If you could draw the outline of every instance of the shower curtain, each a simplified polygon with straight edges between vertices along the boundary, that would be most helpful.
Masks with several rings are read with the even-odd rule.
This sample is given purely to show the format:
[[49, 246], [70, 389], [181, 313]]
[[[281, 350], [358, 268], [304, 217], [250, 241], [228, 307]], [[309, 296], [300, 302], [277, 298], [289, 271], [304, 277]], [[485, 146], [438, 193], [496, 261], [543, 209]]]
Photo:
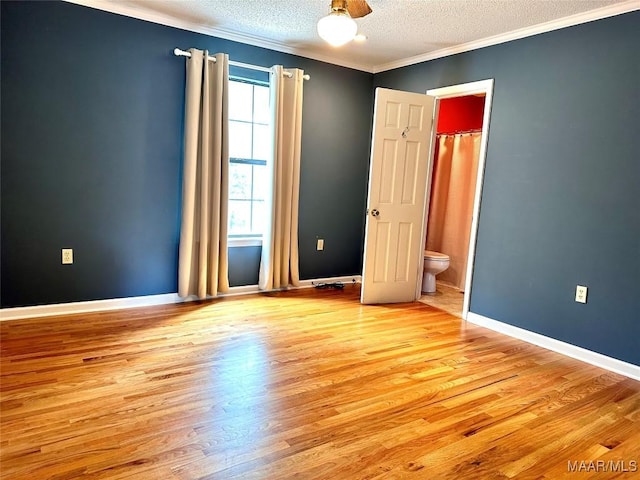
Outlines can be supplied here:
[[447, 254], [450, 258], [450, 267], [437, 276], [438, 280], [463, 290], [465, 285], [467, 260], [476, 183], [481, 132], [468, 134], [438, 135], [432, 178], [432, 182], [427, 230], [426, 249]]

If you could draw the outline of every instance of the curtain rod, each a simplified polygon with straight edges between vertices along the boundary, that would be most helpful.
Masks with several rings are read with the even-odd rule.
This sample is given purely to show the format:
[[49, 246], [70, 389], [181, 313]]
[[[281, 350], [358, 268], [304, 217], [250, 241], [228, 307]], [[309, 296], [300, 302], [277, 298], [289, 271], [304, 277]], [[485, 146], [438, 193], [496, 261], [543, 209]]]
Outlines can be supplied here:
[[438, 132], [437, 135], [451, 135], [464, 134], [481, 133], [483, 129], [472, 129], [470, 130], [463, 130], [447, 132]]
[[[248, 69], [266, 72], [271, 72], [270, 68], [259, 66], [254, 65], [230, 60], [229, 65]], [[184, 51], [176, 47], [173, 52], [175, 56], [180, 56], [191, 57], [191, 53], [187, 51]], [[291, 77], [294, 75], [290, 72], [283, 72], [284, 76]], [[310, 80], [310, 75], [307, 74], [303, 75], [304, 80]], [[208, 60], [213, 61], [215, 64], [216, 60], [215, 57], [208, 56]]]

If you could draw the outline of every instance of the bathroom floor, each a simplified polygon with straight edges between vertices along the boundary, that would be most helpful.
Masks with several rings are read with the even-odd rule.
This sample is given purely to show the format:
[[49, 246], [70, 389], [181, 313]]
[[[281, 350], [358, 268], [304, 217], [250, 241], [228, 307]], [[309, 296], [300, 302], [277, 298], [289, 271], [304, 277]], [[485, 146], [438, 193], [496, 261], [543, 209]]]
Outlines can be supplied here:
[[448, 285], [438, 281], [436, 283], [436, 292], [432, 294], [423, 294], [419, 301], [428, 305], [438, 308], [458, 317], [462, 317], [462, 313], [464, 293], [457, 288]]

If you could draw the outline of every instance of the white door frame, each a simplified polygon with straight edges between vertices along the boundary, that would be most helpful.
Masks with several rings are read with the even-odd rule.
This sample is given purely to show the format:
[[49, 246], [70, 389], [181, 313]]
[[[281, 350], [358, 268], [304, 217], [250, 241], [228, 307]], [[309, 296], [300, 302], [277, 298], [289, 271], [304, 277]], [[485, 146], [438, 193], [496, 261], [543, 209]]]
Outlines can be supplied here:
[[[480, 149], [478, 163], [476, 186], [473, 207], [473, 211], [466, 270], [466, 278], [463, 305], [462, 318], [466, 321], [469, 310], [475, 254], [480, 206], [482, 192], [490, 118], [494, 80], [488, 79], [480, 81], [427, 90], [426, 94], [435, 97], [438, 101], [442, 99], [478, 94], [485, 94], [485, 99]], [[426, 228], [428, 212], [428, 200], [426, 201], [424, 214], [425, 222], [423, 235], [426, 239]], [[428, 185], [427, 198], [429, 200], [432, 179], [431, 168], [428, 177]], [[421, 291], [421, 278], [419, 278], [418, 291]], [[434, 131], [437, 127], [437, 116], [434, 122]]]

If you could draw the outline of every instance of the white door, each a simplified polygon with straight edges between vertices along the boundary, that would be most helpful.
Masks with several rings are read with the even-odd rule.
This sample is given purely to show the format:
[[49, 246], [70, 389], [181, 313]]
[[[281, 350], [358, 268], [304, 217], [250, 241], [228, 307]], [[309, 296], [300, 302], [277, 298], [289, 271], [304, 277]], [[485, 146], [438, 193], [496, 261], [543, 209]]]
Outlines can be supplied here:
[[424, 242], [424, 222], [428, 173], [430, 166], [430, 151], [435, 98], [427, 95], [377, 88], [376, 92], [367, 211], [361, 302], [366, 304], [407, 302], [416, 300], [418, 292], [417, 282], [422, 273]]

